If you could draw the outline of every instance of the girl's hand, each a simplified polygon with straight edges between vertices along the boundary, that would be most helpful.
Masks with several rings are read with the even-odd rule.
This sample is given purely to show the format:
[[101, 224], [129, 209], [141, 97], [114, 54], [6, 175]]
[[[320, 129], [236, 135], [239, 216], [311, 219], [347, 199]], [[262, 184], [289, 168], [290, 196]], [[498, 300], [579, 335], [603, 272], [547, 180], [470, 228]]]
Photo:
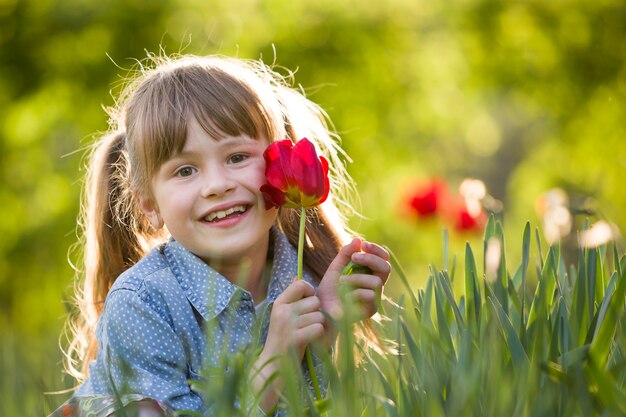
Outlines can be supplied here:
[[[321, 309], [326, 312], [334, 319], [340, 319], [343, 315], [343, 308], [338, 289], [339, 285], [344, 283], [352, 286], [348, 299], [352, 299], [359, 305], [361, 312], [361, 319], [370, 317], [377, 312], [377, 301], [388, 278], [392, 267], [389, 262], [389, 253], [379, 245], [355, 238], [347, 245], [341, 249], [329, 267], [318, 288], [317, 292], [321, 305]], [[369, 268], [372, 274], [358, 273], [351, 275], [341, 276], [342, 269], [351, 261]], [[326, 326], [325, 337], [333, 339], [333, 329]]]
[[276, 356], [289, 354], [293, 350], [296, 354], [298, 360], [302, 359], [306, 346], [313, 341], [318, 339], [323, 335], [325, 318], [320, 311], [320, 300], [315, 294], [315, 290], [308, 282], [301, 280], [295, 280], [274, 302], [271, 313], [267, 339], [261, 355], [268, 359]]
[[[254, 391], [258, 394], [262, 394], [260, 401], [261, 408], [266, 412], [272, 409], [278, 400], [283, 388], [283, 381], [280, 377], [271, 379], [279, 369], [281, 360], [274, 360], [294, 352], [297, 360], [301, 361], [308, 344], [323, 337], [325, 316], [320, 312], [320, 300], [315, 294], [315, 290], [308, 282], [296, 279], [293, 283], [288, 286], [282, 294], [277, 297], [273, 304], [266, 343], [254, 366], [255, 370], [252, 381]], [[272, 380], [268, 387], [267, 383], [270, 379]]]

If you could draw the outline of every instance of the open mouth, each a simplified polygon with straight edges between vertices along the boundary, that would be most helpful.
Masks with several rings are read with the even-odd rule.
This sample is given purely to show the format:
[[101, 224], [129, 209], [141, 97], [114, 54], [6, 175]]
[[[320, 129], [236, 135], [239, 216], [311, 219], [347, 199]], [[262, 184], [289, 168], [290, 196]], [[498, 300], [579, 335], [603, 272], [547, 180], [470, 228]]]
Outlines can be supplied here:
[[248, 210], [249, 206], [245, 205], [238, 205], [225, 210], [220, 210], [212, 212], [203, 218], [204, 221], [211, 223], [220, 221], [226, 219], [240, 216]]

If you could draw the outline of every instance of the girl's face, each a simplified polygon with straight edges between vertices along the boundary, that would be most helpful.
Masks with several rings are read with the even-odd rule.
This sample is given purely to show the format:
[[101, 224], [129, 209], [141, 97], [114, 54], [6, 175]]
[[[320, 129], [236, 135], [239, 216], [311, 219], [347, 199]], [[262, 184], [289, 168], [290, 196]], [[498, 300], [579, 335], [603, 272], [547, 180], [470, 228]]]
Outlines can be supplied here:
[[162, 164], [152, 179], [152, 199], [142, 201], [144, 212], [152, 219], [160, 216], [171, 234], [179, 243], [211, 265], [239, 263], [246, 258], [253, 260], [265, 259], [268, 247], [269, 231], [277, 216], [278, 209], [266, 210], [260, 187], [266, 182], [263, 153], [268, 144], [267, 140], [254, 139], [245, 135], [215, 140], [206, 133], [195, 118], [191, 118], [188, 125], [186, 142], [182, 151]]

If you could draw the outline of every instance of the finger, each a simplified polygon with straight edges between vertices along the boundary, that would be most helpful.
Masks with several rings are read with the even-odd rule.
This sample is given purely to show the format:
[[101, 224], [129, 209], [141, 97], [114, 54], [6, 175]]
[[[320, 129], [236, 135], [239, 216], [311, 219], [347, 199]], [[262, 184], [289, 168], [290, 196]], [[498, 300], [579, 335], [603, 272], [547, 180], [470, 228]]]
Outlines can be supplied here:
[[356, 275], [341, 276], [341, 283], [346, 283], [352, 286], [357, 288], [361, 288], [376, 291], [381, 291], [383, 284], [383, 280], [379, 277], [375, 275], [354, 274]]
[[298, 316], [296, 324], [297, 328], [304, 328], [313, 324], [318, 323], [323, 325], [325, 319], [323, 314], [319, 310], [314, 312], [308, 313]]
[[383, 280], [383, 284], [385, 283], [389, 275], [391, 270], [391, 266], [389, 262], [383, 258], [377, 255], [373, 254], [362, 252], [352, 254], [352, 260], [357, 263], [368, 267], [372, 270], [373, 274], [379, 277]]
[[362, 251], [365, 252], [370, 253], [379, 257], [387, 261], [390, 259], [390, 255], [388, 251], [381, 246], [377, 244], [370, 242], [364, 241], [362, 244]]
[[377, 306], [377, 294], [374, 290], [361, 289], [357, 289], [352, 292], [352, 296], [355, 303], [357, 303], [360, 307], [361, 312], [364, 318], [366, 317], [370, 317], [376, 313], [378, 309]]
[[290, 304], [297, 301], [303, 299], [301, 298], [309, 297], [315, 294], [315, 290], [311, 284], [303, 280], [296, 280], [288, 286], [276, 299], [275, 303]]
[[292, 303], [291, 304], [294, 314], [300, 315], [320, 310], [321, 304], [319, 299], [316, 295], [312, 295], [305, 298], [303, 298]]
[[373, 290], [360, 288], [354, 290], [351, 292], [353, 301], [366, 304], [369, 303], [374, 303], [376, 300], [376, 292]]
[[328, 272], [341, 272], [344, 267], [350, 262], [352, 254], [361, 250], [362, 241], [358, 238], [353, 238], [350, 243], [342, 247], [336, 256], [331, 263], [328, 268]]
[[321, 339], [324, 333], [324, 326], [320, 323], [314, 323], [312, 324], [297, 330], [295, 338], [298, 345], [303, 346], [307, 345], [313, 341]]

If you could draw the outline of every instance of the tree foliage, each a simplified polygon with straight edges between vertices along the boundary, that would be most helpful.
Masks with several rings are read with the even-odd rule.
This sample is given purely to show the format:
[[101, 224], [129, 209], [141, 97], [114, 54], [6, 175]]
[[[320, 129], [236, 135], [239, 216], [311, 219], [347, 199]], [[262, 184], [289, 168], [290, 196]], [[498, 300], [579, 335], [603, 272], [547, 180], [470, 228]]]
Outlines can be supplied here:
[[329, 112], [353, 161], [348, 167], [357, 181], [364, 219], [353, 224], [370, 239], [390, 245], [405, 264], [411, 259], [408, 270], [418, 270], [440, 252], [438, 229], [405, 219], [400, 208], [407, 185], [414, 178], [436, 174], [456, 182], [465, 177], [482, 178], [492, 195], [504, 203], [503, 217], [515, 235], [527, 219], [536, 220], [533, 206], [539, 192], [559, 186], [571, 194], [573, 203], [588, 215], [606, 218], [626, 229], [626, 196], [620, 186], [626, 166], [625, 116], [626, 76], [625, 54], [626, 10], [622, 1], [608, 0], [503, 2], [494, 0], [422, 1], [330, 0], [210, 0], [125, 0], [0, 0], [0, 173], [0, 332], [37, 334], [44, 328], [60, 329], [73, 273], [67, 261], [68, 248], [75, 242], [84, 149], [108, 124], [101, 105], [111, 105], [130, 69], [149, 52], [219, 54], [262, 59], [296, 71], [296, 81]]

